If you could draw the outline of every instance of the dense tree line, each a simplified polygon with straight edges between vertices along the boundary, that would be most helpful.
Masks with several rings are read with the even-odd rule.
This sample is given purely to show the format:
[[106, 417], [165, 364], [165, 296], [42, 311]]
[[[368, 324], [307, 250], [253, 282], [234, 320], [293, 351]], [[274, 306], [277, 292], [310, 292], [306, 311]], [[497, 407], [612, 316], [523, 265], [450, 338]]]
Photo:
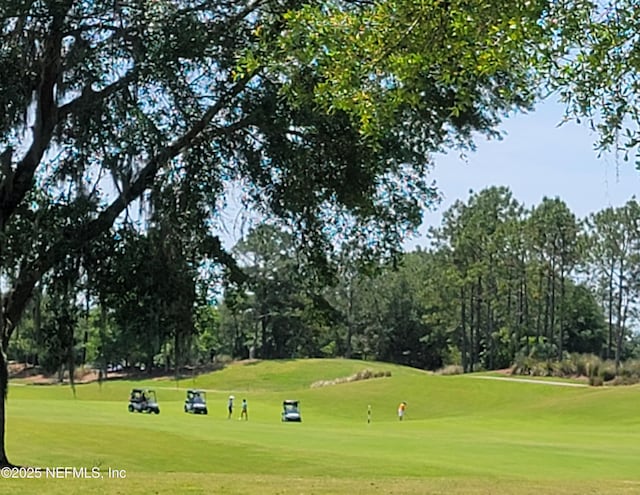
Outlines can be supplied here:
[[[117, 233], [123, 241], [102, 247], [101, 261], [82, 285], [70, 286], [66, 279], [52, 279], [21, 327], [9, 353], [13, 359], [35, 359], [50, 371], [69, 368], [71, 362], [88, 362], [105, 368], [108, 364], [140, 365], [147, 369], [205, 364], [222, 355], [232, 358], [350, 357], [389, 361], [432, 370], [456, 363], [466, 371], [509, 367], [520, 355], [559, 360], [569, 353], [592, 354], [619, 362], [635, 354], [634, 329], [637, 325], [640, 296], [640, 207], [634, 199], [617, 208], [607, 208], [580, 221], [560, 198], [547, 198], [529, 210], [519, 203], [506, 187], [494, 187], [472, 194], [466, 202], [459, 200], [444, 213], [441, 225], [431, 230], [429, 247], [404, 254], [395, 264], [359, 265], [359, 260], [346, 252], [332, 260], [332, 279], [314, 277], [309, 260], [297, 250], [291, 233], [268, 223], [253, 229], [233, 250], [246, 277], [241, 284], [226, 283], [196, 270], [175, 246], [175, 240], [157, 227], [140, 236], [126, 229]], [[217, 280], [219, 292], [217, 303], [206, 298]], [[89, 299], [78, 300], [77, 294], [88, 294]]]
[[[287, 235], [264, 227], [255, 231], [238, 247], [253, 274], [242, 297], [235, 295], [231, 305], [226, 297], [221, 308], [221, 331], [236, 335], [249, 335], [254, 324], [261, 330], [253, 336], [256, 344], [280, 340], [288, 344], [288, 354], [277, 353], [277, 357], [306, 356], [350, 356], [391, 361], [434, 370], [446, 364], [460, 364], [466, 371], [510, 366], [519, 355], [532, 355], [559, 360], [567, 353], [590, 353], [619, 362], [634, 353], [633, 329], [637, 326], [640, 279], [640, 232], [638, 204], [634, 199], [619, 208], [609, 208], [580, 221], [560, 198], [544, 198], [541, 203], [527, 210], [505, 187], [493, 187], [471, 195], [466, 202], [458, 201], [444, 213], [442, 225], [430, 231], [431, 246], [404, 255], [397, 266], [378, 265], [375, 275], [356, 272], [348, 264], [357, 262], [345, 256], [336, 261], [334, 285], [301, 286], [301, 260], [295, 261], [295, 254], [277, 247]], [[247, 347], [238, 355], [238, 347], [224, 346], [225, 352], [239, 356], [247, 355]], [[274, 357], [255, 344], [256, 357]], [[295, 300], [278, 297], [283, 293], [295, 294]], [[260, 259], [267, 260], [271, 267], [267, 272]]]

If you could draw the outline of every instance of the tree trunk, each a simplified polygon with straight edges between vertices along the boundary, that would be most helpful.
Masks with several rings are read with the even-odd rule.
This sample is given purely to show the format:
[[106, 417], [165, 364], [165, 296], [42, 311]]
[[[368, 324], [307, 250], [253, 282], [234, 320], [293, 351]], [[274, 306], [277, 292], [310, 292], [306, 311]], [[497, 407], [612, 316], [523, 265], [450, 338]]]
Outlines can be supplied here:
[[610, 272], [608, 274], [609, 281], [608, 294], [608, 343], [606, 355], [607, 360], [611, 358], [613, 342], [613, 279], [613, 275], [614, 269], [612, 264]]
[[546, 292], [543, 297], [543, 293], [544, 271], [540, 270], [538, 274], [538, 290], [537, 295], [538, 299], [537, 303], [536, 320], [536, 344], [539, 343], [542, 331], [543, 309], [543, 299], [546, 301]]
[[509, 330], [510, 333], [509, 338], [510, 342], [509, 347], [509, 352], [512, 360], [518, 350], [521, 328], [521, 308], [520, 301], [521, 291], [520, 282], [513, 275], [511, 269], [509, 269], [507, 283], [507, 314], [502, 316], [502, 321], [507, 321], [509, 325], [513, 325], [513, 328]]
[[615, 364], [616, 370], [618, 370], [620, 364], [624, 331], [623, 322], [623, 303], [624, 281], [624, 260], [620, 258], [620, 270], [618, 274], [618, 287], [616, 315], [617, 325]]
[[619, 332], [617, 338], [616, 364], [616, 375], [618, 372], [622, 355], [622, 347], [623, 347], [626, 324], [627, 315], [629, 304], [629, 298], [626, 298], [624, 308], [622, 312], [622, 316], [621, 321], [619, 325]]
[[524, 336], [528, 352], [528, 337], [525, 326], [525, 316], [524, 318], [526, 292], [525, 291], [525, 281], [524, 277], [520, 277], [518, 285], [517, 309], [516, 342], [516, 346], [515, 351], [517, 352], [521, 351], [522, 339]]
[[475, 321], [474, 304], [475, 294], [474, 296], [475, 288], [475, 284], [472, 284], [470, 289], [469, 296], [469, 315], [470, 319], [469, 324], [469, 371], [472, 372], [474, 371], [475, 363], [475, 346], [474, 331]]
[[174, 331], [174, 362], [175, 368], [174, 372], [176, 381], [179, 379], [180, 373], [181, 356], [180, 343], [180, 331], [177, 327]]
[[482, 278], [478, 276], [477, 289], [477, 293], [475, 309], [476, 315], [475, 320], [476, 326], [475, 330], [476, 340], [474, 347], [474, 362], [478, 362], [478, 353], [480, 345], [481, 339], [481, 332], [482, 310], [483, 289], [482, 282]]
[[107, 328], [106, 330], [107, 322], [107, 311], [106, 306], [101, 299], [99, 303], [100, 307], [99, 338], [100, 342], [98, 362], [99, 360], [100, 371], [98, 376], [99, 386], [102, 387], [102, 383], [108, 376], [108, 368], [107, 357], [105, 353], [105, 347]]
[[262, 347], [261, 354], [263, 359], [267, 359], [271, 358], [268, 339], [269, 335], [267, 329], [268, 324], [266, 315], [260, 315], [260, 321], [262, 340]]
[[252, 347], [250, 350], [250, 359], [253, 359], [259, 357], [257, 356], [259, 337], [261, 324], [259, 319], [256, 319], [254, 327], [254, 334]]
[[556, 271], [555, 252], [553, 255], [552, 262], [550, 278], [551, 289], [550, 296], [550, 304], [549, 323], [549, 327], [548, 342], [552, 342], [555, 340], [556, 320], [555, 316], [556, 314]]
[[460, 315], [461, 323], [460, 321], [462, 347], [461, 352], [461, 356], [463, 371], [466, 373], [471, 371], [469, 368], [469, 340], [467, 337], [466, 312], [466, 297], [464, 287], [460, 287], [460, 300], [461, 304], [460, 311]]
[[347, 318], [347, 332], [345, 346], [345, 358], [350, 360], [352, 353], [352, 346], [353, 324], [353, 295], [352, 282], [350, 279], [348, 289], [348, 295]]
[[[147, 358], [145, 364], [145, 373], [149, 374], [150, 376], [153, 372], [154, 366], [154, 356], [149, 354], [148, 353]], [[105, 370], [105, 377], [107, 376]]]
[[515, 298], [513, 292], [515, 292], [514, 287], [514, 282], [513, 275], [511, 270], [509, 268], [506, 282], [507, 292], [507, 309], [506, 313], [510, 320], [513, 314], [512, 307], [514, 304], [514, 300]]
[[564, 266], [565, 265], [561, 266], [560, 279], [560, 289], [561, 293], [560, 295], [559, 322], [559, 326], [558, 333], [559, 331], [558, 344], [558, 359], [561, 360], [563, 355], [564, 347], [563, 349], [564, 329], [565, 296], [565, 279]]
[[8, 391], [8, 366], [5, 349], [5, 341], [0, 344], [0, 391], [1, 396], [0, 407], [0, 467], [11, 467], [12, 465], [8, 460], [5, 448], [6, 440], [5, 436], [6, 430], [6, 406]]
[[13, 328], [6, 309], [8, 302], [4, 297], [0, 296], [0, 400], [0, 467], [13, 467], [13, 465], [8, 459], [6, 452], [6, 406], [8, 395], [8, 380], [9, 376], [8, 369], [7, 352], [10, 338]]
[[74, 350], [72, 345], [68, 350], [67, 360], [67, 364], [69, 376], [69, 381], [72, 391], [74, 398], [76, 398], [75, 375], [75, 367]]
[[529, 338], [532, 333], [530, 316], [529, 313], [529, 294], [526, 258], [525, 254], [523, 252], [521, 259], [521, 275], [523, 299], [522, 308], [522, 323], [523, 325], [526, 350], [527, 355], [529, 355], [530, 349], [530, 345]]
[[491, 370], [494, 369], [494, 360], [495, 348], [493, 335], [493, 309], [491, 303], [491, 299], [487, 296], [486, 311], [487, 322], [486, 325], [486, 336], [488, 348], [488, 359], [486, 363], [487, 368]]

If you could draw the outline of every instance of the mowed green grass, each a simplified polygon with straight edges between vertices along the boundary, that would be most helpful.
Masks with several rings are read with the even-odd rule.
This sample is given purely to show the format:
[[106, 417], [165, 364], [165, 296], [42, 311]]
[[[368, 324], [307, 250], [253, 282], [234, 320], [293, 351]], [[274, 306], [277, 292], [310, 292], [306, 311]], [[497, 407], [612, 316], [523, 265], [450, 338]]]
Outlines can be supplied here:
[[[484, 380], [466, 376], [443, 377], [393, 365], [343, 360], [293, 360], [233, 365], [221, 371], [187, 380], [119, 381], [78, 386], [76, 399], [67, 386], [11, 386], [8, 407], [8, 452], [12, 461], [23, 466], [99, 468], [103, 479], [47, 479], [44, 470], [40, 479], [0, 479], [0, 493], [105, 494], [335, 494], [393, 493], [398, 494], [627, 494], [640, 493], [640, 387], [576, 388], [498, 380]], [[129, 414], [126, 409], [129, 388], [149, 385], [157, 389], [161, 415]], [[209, 416], [190, 416], [181, 411], [186, 388], [208, 389]], [[311, 389], [312, 382], [348, 376], [365, 368], [391, 371], [393, 376]], [[285, 424], [280, 421], [281, 401], [289, 398], [300, 399], [304, 419], [302, 424]], [[234, 393], [238, 406], [242, 397], [248, 398], [250, 420], [227, 419], [226, 398]], [[406, 421], [398, 422], [395, 409], [400, 401], [408, 402]], [[126, 479], [109, 479], [109, 469], [126, 471]], [[367, 406], [372, 405], [372, 424], [367, 424]]]

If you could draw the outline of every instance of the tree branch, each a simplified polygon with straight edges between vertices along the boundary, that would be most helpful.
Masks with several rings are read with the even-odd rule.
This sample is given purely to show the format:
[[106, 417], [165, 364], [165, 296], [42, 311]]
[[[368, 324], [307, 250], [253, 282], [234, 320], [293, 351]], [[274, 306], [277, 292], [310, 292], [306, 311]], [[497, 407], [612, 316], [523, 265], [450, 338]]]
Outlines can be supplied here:
[[134, 82], [138, 74], [137, 69], [133, 69], [123, 77], [99, 91], [93, 91], [89, 82], [81, 95], [77, 98], [60, 107], [58, 112], [59, 120], [69, 115], [76, 113], [78, 109], [88, 104], [94, 103], [97, 101], [101, 101], [127, 87], [129, 83]]
[[[21, 269], [10, 295], [3, 301], [3, 312], [6, 319], [4, 331], [6, 339], [9, 339], [19, 320], [35, 286], [45, 273], [62, 261], [66, 256], [76, 254], [79, 249], [108, 230], [129, 204], [140, 196], [152, 183], [160, 169], [196, 141], [218, 113], [228, 106], [233, 99], [244, 90], [254, 74], [250, 74], [239, 80], [216, 104], [211, 106], [197, 122], [182, 136], [161, 150], [149, 159], [129, 188], [125, 188], [111, 204], [107, 207], [94, 219], [85, 224], [69, 227], [58, 241], [53, 243], [48, 249], [25, 268]], [[224, 261], [225, 257], [220, 254], [219, 259]]]
[[35, 121], [32, 128], [33, 140], [29, 149], [23, 158], [17, 165], [13, 174], [4, 178], [0, 187], [0, 231], [4, 230], [7, 221], [25, 196], [32, 186], [34, 174], [52, 138], [54, 128], [58, 121], [58, 108], [55, 101], [55, 88], [59, 78], [61, 62], [62, 30], [64, 18], [71, 5], [70, 0], [63, 4], [59, 4], [54, 13], [50, 33], [45, 43], [41, 61], [42, 69], [40, 83], [36, 93], [36, 102]]

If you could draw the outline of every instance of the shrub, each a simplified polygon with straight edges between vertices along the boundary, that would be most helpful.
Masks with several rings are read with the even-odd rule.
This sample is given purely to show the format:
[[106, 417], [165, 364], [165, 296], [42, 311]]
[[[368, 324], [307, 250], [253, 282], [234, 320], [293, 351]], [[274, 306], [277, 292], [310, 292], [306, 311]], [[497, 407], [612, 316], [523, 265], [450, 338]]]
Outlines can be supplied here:
[[592, 376], [590, 377], [589, 378], [589, 384], [592, 386], [602, 386], [604, 382], [601, 376]]
[[600, 372], [599, 374], [605, 382], [612, 381], [616, 376], [616, 369], [614, 361], [607, 361], [603, 362], [600, 368]]
[[602, 364], [602, 360], [596, 356], [592, 355], [585, 356], [584, 369], [584, 376], [590, 377], [594, 376], [598, 376], [600, 373], [600, 369]]
[[214, 362], [218, 364], [227, 365], [233, 362], [233, 358], [229, 355], [223, 354], [219, 354], [214, 357]]
[[640, 379], [640, 360], [631, 360], [621, 363], [621, 365], [618, 374], [623, 377], [633, 378]]
[[560, 361], [555, 362], [551, 363], [552, 375], [558, 377], [562, 377], [575, 376], [577, 373], [577, 366], [574, 360], [569, 357], [566, 357]]
[[511, 369], [511, 374], [518, 375], [532, 375], [532, 371], [537, 361], [533, 358], [528, 356], [519, 355], [516, 359]]
[[320, 380], [315, 382], [311, 384], [311, 388], [316, 388], [343, 383], [358, 381], [374, 378], [387, 377], [391, 377], [391, 371], [380, 371], [374, 372], [369, 369], [365, 369], [347, 377], [343, 377], [337, 378], [333, 380]]
[[541, 361], [535, 363], [531, 369], [531, 375], [534, 376], [546, 377], [547, 376], [552, 376], [553, 368], [552, 363], [548, 361]]
[[446, 376], [463, 374], [464, 372], [463, 367], [460, 365], [447, 365], [436, 372], [437, 374]]
[[603, 360], [594, 354], [565, 354], [563, 359], [559, 361], [552, 361], [544, 359], [538, 360], [531, 356], [518, 355], [511, 369], [512, 374], [539, 376], [574, 377], [579, 376], [588, 378], [591, 385], [600, 386], [606, 383], [613, 385], [627, 385], [640, 383], [640, 360], [630, 360], [621, 363], [617, 370], [613, 360]]
[[599, 368], [599, 364], [601, 360], [597, 356], [590, 354], [572, 354], [571, 359], [575, 362], [576, 368], [576, 374], [579, 376], [585, 376], [587, 377], [591, 375], [591, 370], [595, 367]]
[[632, 385], [638, 383], [640, 383], [640, 377], [638, 376], [617, 376], [612, 380], [611, 384], [614, 385]]

